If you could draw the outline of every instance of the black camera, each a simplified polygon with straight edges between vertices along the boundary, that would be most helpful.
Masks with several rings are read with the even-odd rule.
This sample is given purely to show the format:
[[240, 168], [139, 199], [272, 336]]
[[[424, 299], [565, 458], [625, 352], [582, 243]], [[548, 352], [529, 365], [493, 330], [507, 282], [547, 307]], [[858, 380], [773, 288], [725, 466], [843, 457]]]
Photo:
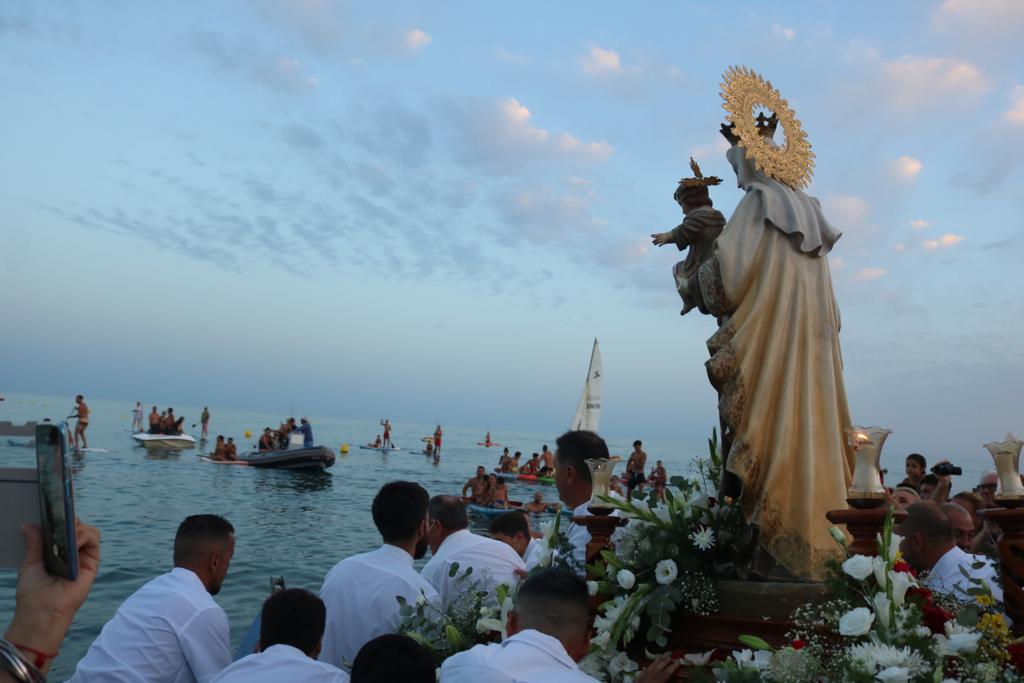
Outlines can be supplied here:
[[962, 468], [948, 463], [941, 463], [931, 467], [931, 472], [938, 476], [949, 476], [953, 475], [958, 476], [962, 476]]

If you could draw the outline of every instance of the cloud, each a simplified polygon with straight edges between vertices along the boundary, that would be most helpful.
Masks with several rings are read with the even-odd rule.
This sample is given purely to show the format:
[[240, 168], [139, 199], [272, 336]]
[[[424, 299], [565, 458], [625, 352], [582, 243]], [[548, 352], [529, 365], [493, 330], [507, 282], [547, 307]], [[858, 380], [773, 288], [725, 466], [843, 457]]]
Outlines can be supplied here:
[[926, 229], [932, 226], [932, 223], [929, 221], [921, 219], [915, 219], [908, 222], [910, 227], [916, 230], [921, 230]]
[[951, 234], [946, 234], [936, 240], [925, 240], [922, 244], [925, 249], [929, 251], [935, 251], [941, 248], [948, 248], [960, 243], [964, 240], [963, 236], [949, 233]]
[[826, 218], [843, 232], [868, 228], [867, 221], [870, 209], [866, 201], [858, 197], [850, 195], [827, 195], [823, 201], [823, 207]]
[[515, 245], [521, 238], [536, 244], [541, 244], [566, 240], [582, 232], [591, 232], [600, 225], [591, 216], [588, 198], [577, 192], [555, 192], [548, 188], [533, 187], [515, 190], [505, 190], [495, 193], [492, 203], [503, 223], [499, 237], [506, 244]]
[[700, 162], [712, 157], [719, 159], [723, 157], [730, 147], [729, 143], [720, 135], [716, 135], [712, 142], [707, 144], [699, 145], [691, 149], [690, 154], [696, 161]]
[[300, 124], [290, 124], [284, 128], [283, 134], [286, 141], [291, 146], [301, 150], [313, 150], [323, 148], [326, 144], [325, 140], [317, 133], [307, 126]]
[[596, 46], [591, 48], [585, 57], [580, 60], [581, 66], [585, 72], [593, 76], [598, 76], [615, 75], [623, 73], [620, 55], [616, 52], [612, 50], [607, 50]]
[[412, 29], [405, 33], [403, 41], [404, 45], [408, 52], [415, 53], [421, 49], [431, 44], [432, 38], [430, 35], [420, 29]]
[[796, 32], [793, 28], [781, 25], [782, 24], [774, 24], [772, 27], [772, 34], [774, 38], [786, 41], [790, 41], [795, 38]]
[[[1004, 120], [1016, 126], [1024, 126], [1024, 86], [1018, 85], [1013, 88], [1010, 94], [1011, 105], [1003, 115]], [[1020, 5], [1024, 8], [1024, 2]]]
[[199, 32], [190, 37], [191, 47], [217, 72], [241, 76], [276, 92], [299, 94], [311, 92], [317, 87], [318, 82], [298, 59], [274, 54], [260, 47], [258, 41], [241, 38], [231, 42], [221, 34], [214, 32]]
[[900, 107], [914, 109], [942, 102], [947, 103], [975, 99], [985, 93], [991, 86], [989, 78], [971, 63], [948, 58], [912, 56], [907, 55], [897, 60], [881, 63], [882, 76], [885, 80], [887, 100]]
[[937, 9], [933, 15], [933, 23], [938, 29], [957, 33], [960, 40], [967, 36], [972, 42], [999, 43], [1006, 39], [1019, 38], [1020, 31], [1024, 30], [1024, 4], [1018, 0], [945, 0]]
[[583, 141], [569, 133], [554, 134], [533, 124], [533, 113], [516, 99], [511, 97], [499, 100], [462, 99], [448, 101], [442, 105], [442, 113], [450, 127], [453, 140], [453, 152], [457, 160], [467, 165], [483, 167], [496, 172], [507, 173], [520, 170], [523, 164], [543, 159], [561, 159], [587, 163], [602, 162], [608, 159], [614, 151], [612, 145], [605, 141]]
[[383, 157], [405, 167], [419, 167], [427, 161], [433, 140], [433, 133], [430, 122], [423, 114], [398, 101], [377, 97], [372, 105], [357, 103], [350, 112], [337, 122], [336, 131], [341, 138], [379, 158]]
[[275, 28], [284, 30], [297, 37], [314, 53], [323, 55], [334, 51], [342, 45], [346, 27], [340, 0], [257, 0], [251, 5]]
[[903, 243], [897, 243], [893, 245], [893, 251], [896, 253], [903, 253], [907, 246]]
[[860, 281], [869, 281], [881, 278], [887, 274], [887, 270], [879, 267], [863, 267], [856, 274], [856, 279]]
[[904, 182], [914, 181], [923, 167], [922, 161], [909, 156], [901, 156], [891, 162], [889, 166], [890, 173], [898, 180]]

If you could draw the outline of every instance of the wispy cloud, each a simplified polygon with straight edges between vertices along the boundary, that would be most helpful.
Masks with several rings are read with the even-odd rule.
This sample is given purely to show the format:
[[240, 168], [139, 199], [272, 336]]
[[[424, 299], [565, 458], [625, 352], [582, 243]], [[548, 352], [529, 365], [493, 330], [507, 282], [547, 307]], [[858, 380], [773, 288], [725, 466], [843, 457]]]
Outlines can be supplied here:
[[298, 94], [312, 92], [319, 83], [300, 61], [292, 57], [274, 54], [261, 47], [257, 41], [243, 38], [230, 40], [220, 33], [207, 31], [193, 34], [189, 40], [193, 48], [214, 70], [224, 74], [240, 76], [269, 89], [279, 92]]
[[790, 41], [794, 39], [796, 35], [796, 31], [793, 28], [776, 23], [777, 24], [773, 24], [771, 31], [774, 38], [786, 41]]
[[922, 244], [925, 249], [929, 251], [935, 251], [944, 248], [948, 248], [956, 245], [963, 241], [965, 237], [951, 233], [950, 234], [946, 234], [935, 240], [925, 240]]
[[886, 275], [888, 271], [884, 268], [878, 267], [863, 267], [856, 273], [855, 278], [860, 281], [869, 281], [878, 279]]
[[[1011, 103], [1008, 109], [1004, 112], [1003, 117], [1006, 121], [1016, 126], [1024, 126], [1024, 86], [1018, 85], [1011, 90], [1010, 97]], [[1024, 8], [1024, 2], [1020, 5]]]
[[923, 165], [921, 161], [915, 158], [908, 156], [901, 156], [889, 163], [889, 169], [891, 174], [897, 181], [908, 182], [915, 180], [922, 169]]
[[415, 53], [432, 43], [432, 37], [428, 34], [417, 27], [406, 32], [403, 39], [404, 47], [411, 53]]
[[580, 61], [582, 69], [588, 74], [592, 76], [602, 77], [619, 75], [624, 73], [620, 55], [616, 51], [594, 46], [588, 52]]
[[923, 230], [928, 228], [932, 226], [932, 222], [922, 219], [915, 219], [910, 221], [909, 222], [909, 226], [916, 230]]
[[991, 81], [979, 68], [968, 62], [949, 58], [915, 56], [909, 55], [893, 61], [883, 62], [881, 66], [888, 101], [900, 107], [916, 109], [933, 105], [940, 102], [950, 104], [976, 99], [990, 89]]
[[507, 173], [520, 170], [523, 164], [544, 159], [561, 159], [589, 163], [606, 161], [614, 151], [612, 145], [605, 141], [583, 141], [570, 133], [551, 134], [547, 129], [536, 126], [533, 121], [533, 113], [515, 98], [507, 98], [500, 100], [480, 100], [472, 99], [450, 100], [441, 106], [454, 142], [454, 152], [458, 160], [465, 164], [484, 167], [497, 172]]

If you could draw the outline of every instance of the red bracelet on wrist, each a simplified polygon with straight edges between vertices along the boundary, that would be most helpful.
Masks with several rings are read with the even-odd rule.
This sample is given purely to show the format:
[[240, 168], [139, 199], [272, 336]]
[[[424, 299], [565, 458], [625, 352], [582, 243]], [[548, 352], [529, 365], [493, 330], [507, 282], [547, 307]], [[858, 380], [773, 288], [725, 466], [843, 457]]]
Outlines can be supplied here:
[[49, 654], [20, 644], [15, 642], [10, 643], [23, 652], [33, 655], [34, 659], [31, 663], [37, 669], [41, 669], [46, 663], [49, 660], [55, 659], [59, 653]]

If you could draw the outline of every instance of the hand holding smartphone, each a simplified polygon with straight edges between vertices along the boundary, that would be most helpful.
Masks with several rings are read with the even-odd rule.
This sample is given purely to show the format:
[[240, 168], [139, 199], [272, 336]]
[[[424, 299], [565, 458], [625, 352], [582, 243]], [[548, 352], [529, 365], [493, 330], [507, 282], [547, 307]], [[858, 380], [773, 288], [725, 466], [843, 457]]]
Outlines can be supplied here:
[[42, 533], [44, 566], [50, 575], [73, 581], [78, 577], [78, 548], [76, 533], [73, 487], [68, 458], [67, 424], [63, 422], [59, 425], [43, 424], [36, 426], [36, 448], [39, 498], [39, 515]]

